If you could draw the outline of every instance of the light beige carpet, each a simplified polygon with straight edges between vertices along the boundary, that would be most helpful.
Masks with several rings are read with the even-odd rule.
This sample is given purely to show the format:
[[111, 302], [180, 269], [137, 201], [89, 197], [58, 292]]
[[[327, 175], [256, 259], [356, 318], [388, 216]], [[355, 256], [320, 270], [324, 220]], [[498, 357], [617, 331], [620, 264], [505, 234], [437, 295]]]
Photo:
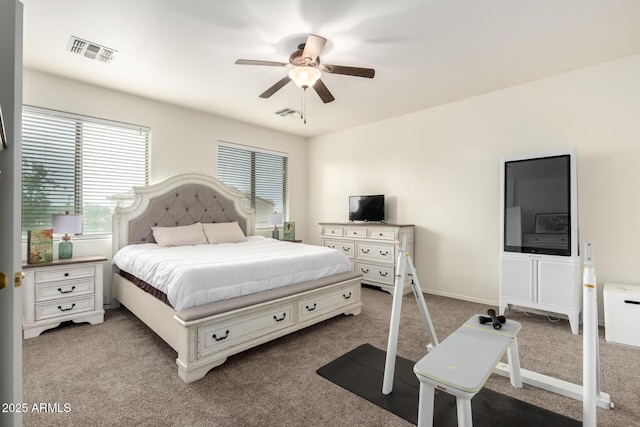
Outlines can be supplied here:
[[[71, 412], [41, 413], [30, 412], [25, 415], [25, 426], [405, 426], [409, 423], [316, 375], [316, 369], [365, 342], [382, 349], [386, 348], [392, 296], [377, 289], [363, 288], [363, 313], [358, 316], [340, 316], [229, 358], [226, 363], [209, 372], [203, 380], [187, 385], [177, 376], [176, 353], [150, 330], [125, 309], [108, 310], [105, 323], [98, 325], [70, 325], [46, 332], [39, 337], [24, 341], [24, 400], [30, 405], [34, 403], [68, 404]], [[506, 317], [520, 321], [524, 327], [518, 338], [522, 367], [576, 383], [582, 383], [582, 336], [572, 336], [567, 320], [551, 323], [546, 317], [507, 312]], [[616, 409], [597, 409], [598, 425], [614, 427], [640, 426], [640, 350], [608, 344], [604, 339], [604, 330], [600, 327], [600, 354], [603, 390], [611, 395]], [[512, 389], [507, 378], [492, 374], [487, 384], [489, 388], [576, 419], [582, 420], [582, 403], [526, 385], [521, 389]], [[438, 338], [442, 340], [475, 313], [485, 313], [489, 306], [426, 294], [426, 299]], [[404, 296], [397, 355], [416, 361], [426, 354], [427, 335], [413, 296]]]

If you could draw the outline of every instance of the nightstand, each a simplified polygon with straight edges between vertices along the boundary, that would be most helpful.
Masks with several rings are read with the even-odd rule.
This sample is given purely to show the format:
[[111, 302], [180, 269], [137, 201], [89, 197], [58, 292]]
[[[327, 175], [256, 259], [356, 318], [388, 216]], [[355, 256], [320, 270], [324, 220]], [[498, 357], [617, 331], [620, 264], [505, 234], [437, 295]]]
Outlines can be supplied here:
[[88, 257], [77, 257], [38, 264], [23, 264], [23, 271], [25, 275], [25, 301], [23, 321], [23, 333], [25, 339], [38, 336], [44, 331], [58, 326], [64, 321], [72, 321], [76, 323], [87, 322], [94, 324], [102, 323], [104, 319], [103, 300], [103, 263], [108, 259], [102, 256], [92, 256]]

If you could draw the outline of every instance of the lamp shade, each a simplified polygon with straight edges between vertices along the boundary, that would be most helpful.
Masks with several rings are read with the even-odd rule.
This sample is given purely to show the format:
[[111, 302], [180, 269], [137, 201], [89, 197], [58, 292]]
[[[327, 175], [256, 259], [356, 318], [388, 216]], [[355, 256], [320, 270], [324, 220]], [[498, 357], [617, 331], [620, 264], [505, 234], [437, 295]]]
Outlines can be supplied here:
[[301, 67], [296, 67], [289, 71], [289, 76], [294, 82], [297, 86], [301, 87], [312, 87], [321, 76], [321, 72], [317, 69], [312, 67], [306, 66], [299, 66]]
[[274, 213], [268, 215], [268, 225], [272, 225], [274, 226], [281, 225], [283, 217], [282, 218], [282, 213]]
[[55, 233], [64, 234], [78, 234], [83, 232], [83, 226], [82, 215], [64, 214], [53, 214], [51, 220], [52, 227]]

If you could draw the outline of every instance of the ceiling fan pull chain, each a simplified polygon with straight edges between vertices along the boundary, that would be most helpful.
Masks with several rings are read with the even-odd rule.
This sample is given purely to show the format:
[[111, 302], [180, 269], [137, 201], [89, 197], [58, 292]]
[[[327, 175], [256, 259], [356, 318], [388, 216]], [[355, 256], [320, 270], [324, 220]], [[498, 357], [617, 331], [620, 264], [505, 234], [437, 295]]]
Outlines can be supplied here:
[[303, 124], [306, 124], [306, 91], [307, 87], [305, 86], [303, 86], [302, 101], [302, 110], [301, 117], [303, 120]]

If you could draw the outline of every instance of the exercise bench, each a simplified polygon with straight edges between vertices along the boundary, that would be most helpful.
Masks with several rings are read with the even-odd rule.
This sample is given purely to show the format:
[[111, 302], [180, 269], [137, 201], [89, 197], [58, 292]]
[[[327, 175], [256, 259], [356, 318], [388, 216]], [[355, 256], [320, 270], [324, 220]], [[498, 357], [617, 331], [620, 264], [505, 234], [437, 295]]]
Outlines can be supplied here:
[[498, 330], [493, 328], [492, 323], [480, 324], [479, 315], [475, 315], [433, 349], [414, 366], [414, 372], [420, 382], [418, 417], [418, 427], [433, 427], [434, 399], [436, 389], [456, 397], [458, 427], [472, 427], [471, 399], [480, 391], [502, 357], [507, 351], [511, 384], [515, 387], [522, 387], [517, 342], [516, 337], [522, 326], [517, 321], [509, 320]]

